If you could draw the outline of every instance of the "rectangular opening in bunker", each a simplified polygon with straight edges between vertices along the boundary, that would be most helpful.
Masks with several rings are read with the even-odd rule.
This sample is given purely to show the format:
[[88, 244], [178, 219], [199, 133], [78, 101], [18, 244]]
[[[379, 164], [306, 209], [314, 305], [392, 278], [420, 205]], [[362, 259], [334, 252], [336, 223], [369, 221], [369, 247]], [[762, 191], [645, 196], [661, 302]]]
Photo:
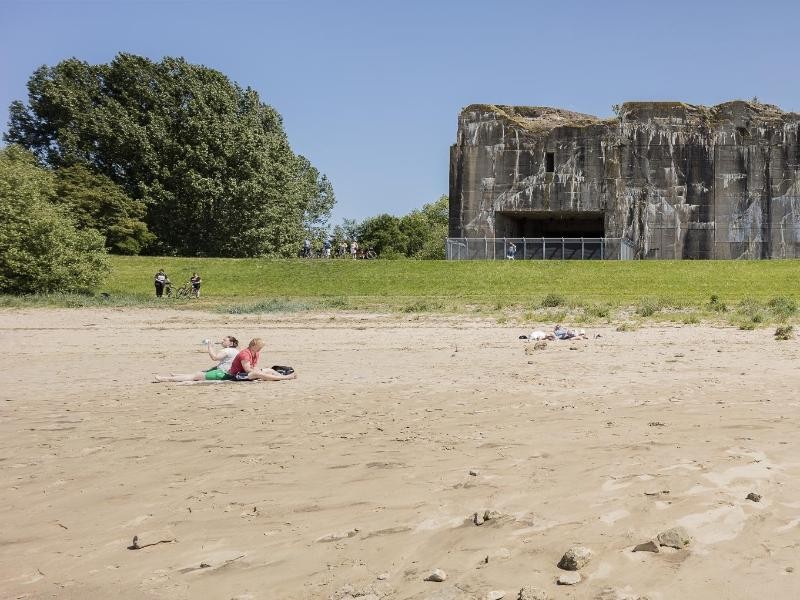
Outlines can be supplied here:
[[555, 169], [554, 170], [555, 164], [555, 158], [553, 152], [545, 152], [545, 171], [548, 173], [553, 173]]
[[496, 212], [496, 236], [506, 238], [523, 238], [524, 252], [521, 247], [517, 254], [520, 258], [585, 259], [599, 259], [605, 257], [604, 245], [605, 221], [603, 212], [557, 212], [548, 211], [544, 212]]

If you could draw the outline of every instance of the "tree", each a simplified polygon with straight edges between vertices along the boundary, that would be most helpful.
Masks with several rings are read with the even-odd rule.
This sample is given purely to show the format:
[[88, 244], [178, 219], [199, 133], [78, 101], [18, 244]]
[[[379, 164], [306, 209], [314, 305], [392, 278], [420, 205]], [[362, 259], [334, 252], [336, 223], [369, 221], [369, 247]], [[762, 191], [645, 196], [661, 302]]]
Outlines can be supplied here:
[[35, 71], [28, 82], [28, 104], [17, 101], [10, 106], [10, 127], [5, 140], [25, 146], [53, 168], [84, 164], [118, 184], [129, 197], [147, 204], [146, 223], [158, 239], [152, 250], [166, 253], [247, 256], [294, 253], [307, 230], [326, 222], [335, 198], [329, 181], [304, 158], [292, 153], [278, 112], [261, 101], [256, 91], [239, 87], [220, 72], [173, 57], [155, 63], [144, 57], [121, 53], [108, 64], [91, 65], [73, 58]]
[[108, 263], [102, 235], [93, 229], [78, 230], [69, 215], [60, 207], [52, 203], [55, 187], [53, 174], [37, 165], [34, 156], [14, 146], [0, 150], [0, 293], [85, 292], [94, 288], [108, 271]]
[[405, 252], [408, 257], [423, 259], [444, 259], [444, 241], [447, 236], [448, 220], [448, 196], [441, 196], [436, 202], [424, 205], [421, 209], [413, 211], [401, 219], [400, 228], [407, 241]]
[[70, 213], [79, 229], [96, 229], [106, 237], [105, 246], [109, 251], [120, 254], [139, 254], [143, 248], [155, 241], [155, 237], [141, 219], [145, 216], [146, 208], [144, 202], [132, 199], [107, 177], [93, 172], [83, 165], [78, 164], [55, 171], [55, 202], [64, 206]]
[[395, 216], [387, 214], [381, 214], [364, 220], [361, 224], [358, 233], [359, 244], [364, 248], [371, 248], [380, 256], [384, 258], [392, 258], [405, 255], [407, 239], [400, 227], [401, 219]]

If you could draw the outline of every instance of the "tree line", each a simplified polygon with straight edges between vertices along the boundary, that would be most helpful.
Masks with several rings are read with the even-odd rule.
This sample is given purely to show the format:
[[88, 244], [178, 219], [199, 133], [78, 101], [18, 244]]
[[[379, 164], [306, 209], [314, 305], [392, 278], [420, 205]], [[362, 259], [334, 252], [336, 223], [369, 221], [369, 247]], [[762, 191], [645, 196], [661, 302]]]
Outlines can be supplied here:
[[[359, 223], [349, 220], [334, 228], [329, 223], [335, 197], [331, 182], [304, 157], [292, 152], [280, 115], [251, 89], [241, 87], [214, 69], [169, 56], [159, 61], [121, 52], [110, 63], [95, 65], [73, 58], [36, 69], [27, 83], [28, 99], [11, 103], [5, 149], [0, 150], [0, 292], [88, 290], [105, 274], [105, 253], [228, 257], [295, 256], [306, 236], [355, 238], [385, 257], [440, 258], [443, 254], [443, 240], [446, 233], [446, 202], [440, 200], [402, 217], [379, 215]], [[47, 264], [64, 266], [47, 274]], [[94, 276], [83, 273], [84, 267], [95, 271]]]

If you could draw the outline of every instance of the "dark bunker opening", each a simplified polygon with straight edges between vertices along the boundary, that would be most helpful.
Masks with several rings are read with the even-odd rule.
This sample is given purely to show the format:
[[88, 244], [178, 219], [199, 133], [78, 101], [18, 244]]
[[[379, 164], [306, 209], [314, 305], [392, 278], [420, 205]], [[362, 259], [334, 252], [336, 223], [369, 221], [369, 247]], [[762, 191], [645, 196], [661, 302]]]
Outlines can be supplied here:
[[538, 259], [600, 259], [607, 256], [607, 250], [604, 238], [604, 214], [600, 212], [496, 212], [495, 228], [501, 238], [514, 238], [517, 249], [513, 258]]

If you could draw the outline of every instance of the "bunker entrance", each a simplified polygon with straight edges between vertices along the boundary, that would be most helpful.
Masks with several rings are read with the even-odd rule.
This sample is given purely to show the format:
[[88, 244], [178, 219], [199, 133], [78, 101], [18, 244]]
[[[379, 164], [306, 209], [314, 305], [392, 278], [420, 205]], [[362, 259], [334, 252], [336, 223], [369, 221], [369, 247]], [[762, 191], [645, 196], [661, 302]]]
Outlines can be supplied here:
[[599, 259], [608, 257], [608, 248], [606, 248], [604, 214], [600, 212], [532, 212], [496, 212], [495, 232], [498, 237], [514, 238], [517, 246], [522, 243], [522, 252], [517, 251], [515, 258], [542, 259]]
[[534, 238], [538, 237], [553, 238], [604, 238], [604, 216], [602, 212], [587, 212], [573, 213], [561, 212], [555, 213], [549, 211], [545, 213], [522, 213], [500, 212], [496, 214], [496, 231], [504, 237], [515, 237]]

